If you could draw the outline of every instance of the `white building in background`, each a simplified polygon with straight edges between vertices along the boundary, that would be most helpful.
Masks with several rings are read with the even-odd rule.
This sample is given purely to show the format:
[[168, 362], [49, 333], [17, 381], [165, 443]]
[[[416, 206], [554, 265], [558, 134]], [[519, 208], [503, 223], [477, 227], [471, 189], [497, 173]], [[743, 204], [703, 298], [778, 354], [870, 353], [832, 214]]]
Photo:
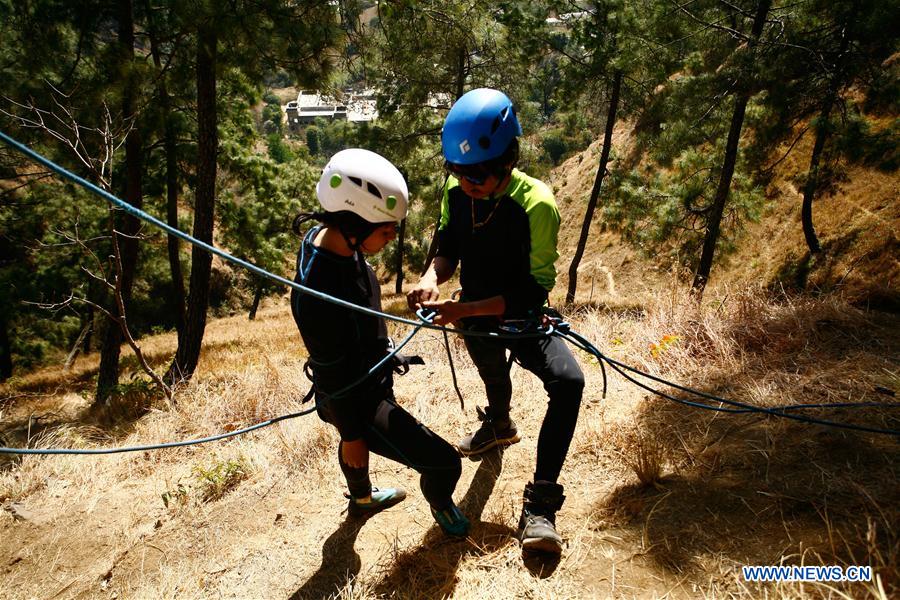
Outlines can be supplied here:
[[301, 90], [296, 101], [289, 102], [285, 107], [285, 111], [289, 127], [292, 131], [312, 123], [318, 118], [346, 120], [352, 122], [369, 122], [377, 119], [377, 110], [374, 90], [365, 90], [361, 92], [346, 91], [344, 95], [347, 101], [341, 103], [332, 97], [323, 95], [316, 91], [305, 91]]
[[591, 13], [587, 11], [580, 11], [561, 14], [556, 17], [549, 17], [545, 19], [546, 24], [553, 29], [570, 29], [575, 21], [590, 17]]

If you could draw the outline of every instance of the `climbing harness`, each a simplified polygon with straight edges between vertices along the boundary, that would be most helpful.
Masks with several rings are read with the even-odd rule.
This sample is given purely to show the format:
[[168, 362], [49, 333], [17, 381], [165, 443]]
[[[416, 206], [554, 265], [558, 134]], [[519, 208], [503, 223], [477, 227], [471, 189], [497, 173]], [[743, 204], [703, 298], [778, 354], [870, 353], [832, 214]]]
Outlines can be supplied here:
[[[559, 314], [543, 314], [531, 320], [505, 322], [495, 331], [468, 330], [433, 324], [435, 311], [419, 310], [417, 321], [382, 312], [329, 295], [274, 274], [174, 228], [60, 166], [0, 131], [0, 140], [19, 152], [139, 219], [152, 224], [172, 235], [259, 275], [330, 303], [363, 313], [412, 326], [410, 333], [363, 376], [332, 395], [339, 396], [347, 393], [396, 358], [402, 348], [422, 329], [441, 330], [445, 337], [445, 346], [449, 352], [448, 333], [499, 339], [521, 339], [557, 336], [598, 359], [603, 375], [603, 398], [608, 390], [605, 363], [635, 385], [665, 399], [696, 408], [736, 414], [759, 413], [819, 425], [894, 436], [900, 436], [900, 429], [882, 429], [807, 417], [792, 412], [806, 409], [866, 407], [900, 408], [900, 403], [843, 403], [783, 406], [766, 408], [730, 400], [673, 383], [620, 362], [605, 355], [589, 341], [572, 330]], [[201, 444], [237, 436], [313, 412], [315, 406], [301, 411], [283, 415], [242, 429], [199, 439], [140, 446], [93, 449], [41, 449], [0, 447], [0, 454], [51, 455], [60, 454], [108, 454], [151, 450]], [[634, 378], [629, 373], [643, 377], [694, 396], [696, 400], [688, 400], [668, 394]], [[462, 395], [459, 391], [454, 370], [453, 375], [454, 385], [463, 407]], [[719, 406], [704, 403], [698, 399], [717, 402]], [[311, 389], [302, 402], [311, 397]]]

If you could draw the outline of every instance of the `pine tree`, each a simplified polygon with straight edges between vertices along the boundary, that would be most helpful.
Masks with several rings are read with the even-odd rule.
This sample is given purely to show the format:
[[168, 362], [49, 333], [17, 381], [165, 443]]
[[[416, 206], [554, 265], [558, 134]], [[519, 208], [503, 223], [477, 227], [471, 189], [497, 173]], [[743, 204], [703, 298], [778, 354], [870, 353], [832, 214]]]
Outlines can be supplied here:
[[706, 232], [699, 264], [694, 279], [692, 287], [701, 294], [709, 278], [716, 246], [722, 217], [731, 187], [731, 182], [734, 172], [747, 103], [755, 90], [754, 81], [754, 62], [759, 59], [753, 52], [759, 41], [766, 23], [766, 19], [772, 0], [758, 0], [750, 33], [745, 42], [746, 48], [744, 55], [735, 57], [744, 63], [736, 75], [735, 84], [736, 89], [734, 105], [719, 182], [707, 221]]
[[[257, 3], [221, 6], [216, 3], [202, 1], [185, 8], [185, 16], [180, 22], [191, 24], [195, 50], [198, 132], [196, 189], [194, 195], [194, 237], [206, 242], [212, 242], [216, 193], [217, 155], [219, 147], [218, 129], [217, 85], [220, 73], [230, 68], [261, 80], [264, 72], [280, 68], [291, 70], [302, 83], [307, 83], [327, 72], [330, 65], [327, 50], [337, 42], [339, 34], [333, 6], [325, 0], [299, 4], [277, 0], [265, 0]], [[208, 308], [211, 255], [195, 247], [192, 251], [190, 285], [184, 329], [174, 358], [165, 378], [175, 384], [190, 379], [198, 364]], [[245, 27], [246, 23], [254, 23], [252, 28]]]

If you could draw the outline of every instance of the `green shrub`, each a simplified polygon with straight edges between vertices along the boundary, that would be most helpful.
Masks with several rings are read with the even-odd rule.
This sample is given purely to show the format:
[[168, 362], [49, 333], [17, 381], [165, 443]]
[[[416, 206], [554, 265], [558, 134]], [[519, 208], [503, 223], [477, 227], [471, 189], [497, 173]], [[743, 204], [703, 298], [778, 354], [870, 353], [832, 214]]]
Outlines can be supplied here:
[[249, 477], [251, 469], [242, 456], [238, 458], [217, 463], [207, 469], [200, 467], [195, 467], [195, 474], [199, 484], [199, 497], [202, 502], [208, 502], [218, 500], [238, 485], [242, 481]]

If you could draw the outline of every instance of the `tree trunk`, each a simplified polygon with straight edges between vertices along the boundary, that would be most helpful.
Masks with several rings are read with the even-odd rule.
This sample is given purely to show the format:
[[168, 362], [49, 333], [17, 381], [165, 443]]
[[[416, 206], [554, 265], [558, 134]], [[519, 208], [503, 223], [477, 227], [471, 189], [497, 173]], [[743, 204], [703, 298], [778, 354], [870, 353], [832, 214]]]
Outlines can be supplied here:
[[[87, 332], [82, 343], [82, 353], [86, 355], [91, 351], [91, 345], [93, 334], [95, 330], [95, 311], [92, 306], [88, 305], [85, 310], [84, 323], [87, 328]], [[88, 298], [92, 298], [91, 288], [93, 287], [89, 283], [88, 290]]]
[[[142, 143], [135, 110], [137, 91], [132, 65], [134, 58], [134, 41], [133, 8], [131, 0], [119, 0], [119, 39], [121, 58], [125, 73], [125, 78], [122, 102], [123, 117], [130, 126], [125, 142], [126, 201], [137, 209], [142, 208]], [[115, 282], [122, 296], [127, 313], [130, 302], [137, 260], [140, 223], [137, 218], [113, 208], [109, 216], [113, 220], [121, 253], [121, 281]], [[95, 404], [104, 402], [118, 382], [120, 351], [124, 336], [119, 325], [108, 326], [102, 345]], [[119, 312], [114, 300], [112, 312]]]
[[464, 94], [464, 87], [467, 76], [466, 69], [466, 63], [467, 53], [465, 47], [463, 47], [458, 49], [457, 60], [457, 67], [455, 91], [456, 96], [455, 100], [459, 100]]
[[254, 320], [256, 316], [264, 291], [265, 287], [265, 281], [260, 279], [257, 283], [254, 294], [254, 298], [248, 315], [248, 320]]
[[812, 218], [812, 204], [819, 186], [819, 171], [821, 158], [830, 130], [829, 120], [832, 109], [842, 86], [842, 77], [843, 67], [851, 36], [851, 30], [859, 10], [859, 3], [855, 2], [852, 6], [843, 30], [840, 49], [838, 55], [835, 71], [829, 83], [828, 92], [822, 105], [818, 119], [819, 123], [816, 129], [816, 137], [804, 188], [801, 215], [802, 228], [806, 242], [811, 254], [818, 254], [823, 251], [815, 231]]
[[[697, 271], [692, 285], [693, 289], [701, 295], [708, 281], [721, 224], [721, 220], [728, 197], [736, 163], [741, 132], [747, 104], [752, 94], [752, 86], [745, 84], [737, 96], [727, 140], [721, 175], [707, 224], [703, 247]], [[760, 38], [772, 0], [760, 0], [754, 20], [747, 50], [751, 52]]]
[[[193, 237], [211, 244], [214, 222], [216, 165], [217, 146], [216, 79], [217, 35], [214, 23], [204, 23], [198, 31], [196, 68], [198, 140], [197, 173], [193, 233]], [[192, 252], [190, 286], [184, 330], [178, 345], [175, 357], [164, 379], [174, 385], [189, 380], [197, 367], [206, 324], [212, 256], [206, 251], [194, 246]]]
[[[179, 192], [177, 166], [176, 141], [166, 88], [163, 83], [160, 92], [163, 99], [161, 106], [166, 113], [164, 129], [164, 149], [166, 156], [167, 224], [174, 228], [179, 228], [178, 215], [178, 198]], [[179, 339], [181, 338], [185, 321], [185, 292], [183, 274], [180, 261], [180, 249], [179, 238], [172, 234], [167, 234], [167, 248], [173, 291], [173, 300], [175, 311], [175, 324]]]
[[[178, 229], [178, 198], [179, 194], [177, 160], [177, 145], [170, 99], [167, 89], [165, 77], [162, 72], [162, 63], [152, 9], [148, 0], [145, 0], [148, 24], [148, 35], [151, 53], [159, 78], [159, 95], [160, 107], [164, 116], [164, 142], [166, 193], [166, 221], [169, 226]], [[167, 234], [167, 250], [172, 282], [172, 300], [175, 306], [175, 326], [180, 340], [184, 328], [185, 314], [185, 293], [183, 275], [180, 260], [180, 249], [179, 238], [171, 234]]]
[[437, 224], [435, 224], [431, 241], [422, 272], [422, 276], [427, 272], [436, 255], [438, 245], [437, 241], [440, 225], [440, 216]]
[[8, 379], [12, 376], [13, 366], [11, 351], [11, 347], [8, 330], [8, 322], [5, 315], [0, 315], [0, 381], [4, 381]]
[[406, 219], [403, 219], [400, 223], [397, 242], [398, 246], [396, 268], [397, 278], [396, 276], [395, 293], [401, 294], [404, 276], [403, 270], [404, 246], [406, 227]]
[[[435, 256], [436, 256], [438, 235], [440, 227], [440, 213], [439, 213], [437, 222], [435, 224], [422, 272], [422, 276], [427, 272]], [[442, 203], [443, 193], [450, 175], [447, 175], [437, 189], [436, 194], [436, 201], [439, 207]]]
[[81, 352], [84, 339], [88, 334], [91, 327], [90, 323], [83, 325], [80, 333], [72, 347], [64, 362], [64, 370], [68, 371], [74, 363], [79, 353]]
[[801, 220], [804, 237], [811, 254], [821, 253], [822, 249], [814, 228], [812, 216], [812, 205], [819, 182], [819, 165], [822, 153], [828, 133], [828, 122], [832, 105], [831, 98], [827, 98], [819, 116], [820, 123], [816, 131], [816, 137], [804, 188], [801, 212]]
[[577, 247], [569, 268], [569, 280], [566, 298], [566, 304], [574, 303], [576, 292], [578, 275], [577, 270], [584, 253], [594, 212], [596, 208], [603, 179], [606, 173], [611, 149], [613, 132], [616, 120], [616, 116], [623, 76], [623, 71], [615, 71], [604, 136], [603, 146], [597, 172], [587, 207]]

